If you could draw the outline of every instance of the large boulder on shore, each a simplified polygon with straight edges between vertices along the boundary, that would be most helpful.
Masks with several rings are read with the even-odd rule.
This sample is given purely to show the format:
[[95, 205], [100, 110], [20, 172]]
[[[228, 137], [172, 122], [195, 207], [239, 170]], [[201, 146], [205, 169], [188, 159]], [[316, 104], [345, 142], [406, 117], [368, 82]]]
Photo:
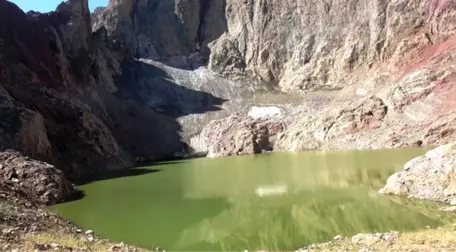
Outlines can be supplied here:
[[0, 153], [0, 189], [5, 190], [5, 193], [12, 193], [16, 197], [22, 198], [36, 204], [45, 204], [47, 205], [57, 203], [75, 192], [75, 187], [65, 178], [63, 173], [52, 165], [44, 162], [34, 160], [25, 156], [18, 152], [13, 150], [8, 150]]
[[274, 141], [277, 134], [283, 131], [284, 125], [280, 120], [269, 118], [255, 118], [243, 116], [236, 114], [220, 120], [215, 120], [211, 122], [202, 130], [201, 134], [195, 137], [191, 141], [191, 145], [194, 149], [194, 151], [207, 153], [207, 157], [212, 157], [254, 154], [272, 150]]
[[394, 174], [389, 178], [386, 185], [378, 192], [385, 194], [391, 194], [423, 199], [438, 201], [448, 203], [452, 201], [456, 198], [456, 149], [454, 144], [448, 144], [429, 151], [423, 156], [418, 157], [411, 160], [404, 165], [404, 170]]

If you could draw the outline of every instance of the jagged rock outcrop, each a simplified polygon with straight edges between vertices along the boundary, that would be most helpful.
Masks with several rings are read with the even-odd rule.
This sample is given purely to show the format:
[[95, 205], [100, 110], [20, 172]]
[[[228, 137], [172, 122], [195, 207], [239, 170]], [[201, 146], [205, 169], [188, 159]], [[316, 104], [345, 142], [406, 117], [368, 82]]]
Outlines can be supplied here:
[[449, 203], [456, 199], [456, 176], [455, 178], [456, 153], [454, 144], [447, 144], [439, 147], [430, 151], [423, 156], [411, 160], [404, 166], [404, 170], [394, 174], [388, 180], [386, 186], [378, 192], [385, 194], [392, 194]]
[[[302, 117], [297, 120], [295, 119], [287, 125], [287, 129], [279, 135], [276, 144], [276, 150], [281, 151], [294, 151], [313, 150], [323, 148], [351, 148], [347, 145], [355, 143], [339, 144], [335, 144], [338, 139], [346, 137], [348, 135], [355, 135], [359, 133], [376, 129], [381, 127], [389, 109], [379, 97], [372, 96], [350, 104], [345, 107], [322, 111], [317, 114]], [[357, 142], [360, 144], [365, 141], [364, 137], [360, 136]]]
[[216, 39], [226, 30], [225, 9], [225, 0], [198, 0], [194, 1], [182, 0], [161, 1], [157, 0], [142, 0], [138, 1], [128, 0], [124, 1], [112, 0], [106, 8], [99, 9], [93, 14], [92, 25], [94, 31], [102, 27], [107, 29], [116, 46], [122, 50], [128, 55], [133, 55], [138, 58], [157, 59], [165, 59], [175, 56], [188, 56], [194, 53], [199, 53], [208, 56], [207, 44]]
[[220, 120], [215, 120], [209, 123], [202, 131], [200, 135], [192, 139], [191, 145], [196, 148], [194, 151], [206, 153], [210, 157], [256, 154], [272, 150], [275, 137], [283, 130], [284, 126], [280, 120], [264, 118], [255, 119], [250, 117], [244, 117], [240, 115], [234, 115]]
[[[433, 1], [414, 1], [406, 0], [393, 2], [385, 0], [364, 1], [352, 0], [324, 1], [311, 0], [301, 1], [287, 0], [283, 1], [235, 0], [227, 0], [226, 6], [227, 30], [225, 35], [212, 46], [211, 69], [224, 73], [226, 64], [237, 62], [240, 69], [246, 68], [264, 80], [278, 83], [281, 88], [288, 91], [336, 88], [343, 87], [360, 79], [362, 73], [374, 68], [381, 62], [393, 61], [400, 64], [402, 56], [415, 48], [445, 39], [455, 31], [450, 24], [455, 15], [454, 11], [447, 11], [455, 6], [452, 1], [439, 0]], [[417, 39], [424, 34], [430, 39]], [[226, 59], [222, 61], [214, 59]]]
[[133, 166], [132, 157], [139, 156], [159, 158], [169, 157], [186, 147], [179, 134], [180, 127], [173, 116], [169, 116], [158, 113], [152, 108], [139, 103], [132, 98], [136, 93], [144, 91], [125, 85], [128, 81], [119, 78], [126, 64], [132, 60], [120, 50], [117, 50], [105, 28], [101, 28], [92, 34], [90, 14], [87, 0], [73, 0], [60, 4], [55, 11], [48, 14], [32, 13], [25, 14], [11, 2], [0, 0], [0, 108], [2, 119], [0, 126], [1, 150], [13, 148], [54, 164], [72, 178], [76, 178], [104, 169], [119, 169]]
[[63, 172], [57, 169], [53, 166], [49, 164], [31, 159], [13, 150], [8, 150], [0, 153], [0, 190], [4, 193], [6, 188], [6, 193], [13, 193], [16, 197], [25, 198], [29, 201], [38, 204], [54, 204], [64, 199], [75, 192], [75, 188], [64, 176]]
[[[59, 165], [68, 174], [84, 173], [84, 165], [88, 170], [93, 165], [116, 163], [120, 168], [129, 162], [125, 152], [119, 151], [108, 157], [93, 153], [93, 148], [81, 148], [89, 145], [97, 149], [102, 145], [118, 145], [113, 139], [110, 143], [103, 142], [103, 135], [110, 134], [106, 126], [86, 114], [94, 112], [82, 100], [80, 95], [88, 83], [81, 84], [90, 74], [90, 46], [91, 40], [90, 19], [87, 1], [73, 1], [59, 5], [57, 11], [47, 15], [36, 13], [25, 14], [13, 4], [6, 1], [0, 1], [0, 37], [2, 41], [0, 48], [1, 59], [0, 66], [1, 71], [0, 80], [2, 87], [2, 108], [8, 115], [2, 123], [3, 136], [10, 140], [3, 142], [2, 150], [9, 148], [14, 148]], [[88, 127], [92, 124], [97, 124], [98, 127]]]

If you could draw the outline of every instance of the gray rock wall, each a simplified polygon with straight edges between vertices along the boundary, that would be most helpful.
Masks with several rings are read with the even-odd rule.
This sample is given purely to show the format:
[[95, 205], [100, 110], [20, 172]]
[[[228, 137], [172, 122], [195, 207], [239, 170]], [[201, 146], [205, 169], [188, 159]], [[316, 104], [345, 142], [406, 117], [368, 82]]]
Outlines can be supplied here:
[[[414, 47], [441, 41], [455, 32], [452, 24], [455, 14], [448, 10], [453, 8], [454, 2], [439, 0], [402, 1], [375, 0], [371, 1], [345, 0], [318, 1], [314, 0], [287, 0], [281, 1], [245, 0], [184, 0], [162, 1], [157, 0], [127, 1], [112, 0], [108, 7], [93, 14], [92, 20], [94, 29], [105, 27], [110, 37], [119, 47], [137, 57], [164, 61], [175, 56], [189, 56], [196, 53], [201, 59], [200, 64], [207, 64], [211, 71], [231, 79], [245, 75], [258, 78], [265, 83], [271, 83], [288, 92], [299, 92], [313, 90], [337, 89], [364, 80], [368, 71], [375, 69], [387, 62], [393, 62], [395, 66], [400, 66], [402, 56]], [[409, 38], [418, 35], [424, 38], [419, 40]]]

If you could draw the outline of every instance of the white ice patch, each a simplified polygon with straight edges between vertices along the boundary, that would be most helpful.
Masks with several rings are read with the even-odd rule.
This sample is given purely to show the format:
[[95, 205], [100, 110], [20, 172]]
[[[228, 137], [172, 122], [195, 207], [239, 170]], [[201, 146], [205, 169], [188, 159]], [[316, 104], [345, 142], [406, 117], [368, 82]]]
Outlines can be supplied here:
[[269, 107], [260, 107], [252, 106], [248, 114], [248, 116], [254, 118], [254, 119], [269, 118], [273, 118], [278, 119], [282, 117], [282, 113], [280, 109], [281, 108], [271, 106]]

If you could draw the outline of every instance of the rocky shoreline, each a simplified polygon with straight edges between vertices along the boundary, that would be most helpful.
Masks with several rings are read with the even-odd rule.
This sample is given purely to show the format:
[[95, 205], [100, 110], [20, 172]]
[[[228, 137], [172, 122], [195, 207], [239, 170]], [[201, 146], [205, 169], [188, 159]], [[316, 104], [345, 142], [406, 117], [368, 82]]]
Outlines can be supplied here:
[[438, 227], [434, 229], [428, 228], [419, 231], [400, 233], [395, 231], [383, 233], [362, 233], [349, 237], [344, 237], [340, 235], [336, 236], [332, 241], [318, 244], [312, 244], [294, 251], [297, 252], [318, 252], [347, 251], [369, 252], [392, 251], [448, 251], [453, 249], [456, 245], [456, 240], [453, 236], [456, 234], [454, 225]]
[[[26, 250], [49, 251], [145, 251], [144, 249], [123, 244], [114, 243], [99, 238], [91, 231], [82, 231], [56, 214], [51, 213], [43, 207], [47, 204], [51, 204], [64, 200], [76, 192], [73, 185], [60, 176], [61, 172], [46, 163], [35, 161], [14, 151], [8, 151], [0, 154], [0, 176], [2, 180], [0, 194], [0, 249], [8, 251], [21, 251]], [[379, 193], [390, 194], [437, 201], [454, 204], [455, 200], [451, 191], [451, 185], [456, 182], [452, 174], [454, 167], [455, 144], [447, 144], [431, 150], [425, 155], [414, 159], [405, 164], [404, 170], [392, 175], [383, 189]], [[322, 251], [375, 251], [413, 249], [417, 251], [427, 251], [431, 249], [444, 249], [456, 246], [456, 240], [449, 239], [450, 235], [456, 232], [454, 226], [446, 226], [433, 229], [429, 228], [418, 231], [401, 233], [395, 232], [368, 234], [359, 234], [349, 238], [336, 236], [333, 241], [319, 244], [314, 244], [298, 249], [299, 252]], [[34, 176], [28, 176], [28, 171], [46, 171], [36, 172]], [[444, 211], [456, 211], [452, 207], [440, 209]], [[47, 180], [51, 178], [55, 180], [51, 183]], [[38, 190], [30, 190], [31, 185]], [[430, 236], [433, 240], [427, 241]]]
[[64, 219], [57, 214], [47, 210], [46, 206], [70, 199], [78, 194], [75, 185], [68, 181], [60, 170], [47, 163], [35, 160], [16, 151], [8, 150], [0, 153], [0, 251], [7, 251], [113, 251], [147, 251], [139, 247], [116, 243], [100, 238], [90, 230], [82, 231], [70, 222]]
[[366, 252], [371, 251], [377, 251], [371, 247], [376, 244], [382, 244], [380, 243], [391, 245], [398, 240], [399, 236], [399, 232], [389, 232], [385, 233], [380, 233], [370, 234], [360, 233], [351, 237], [345, 237], [341, 235], [338, 235], [334, 237], [333, 241], [317, 244], [312, 244], [308, 246], [299, 249], [294, 252], [328, 251], [333, 251], [330, 249], [334, 249], [341, 250], [343, 245], [348, 246], [344, 249], [349, 249], [350, 244], [351, 245], [350, 249], [354, 249], [358, 247], [357, 251], [362, 251]]
[[[418, 157], [411, 160], [404, 165], [404, 170], [393, 174], [388, 180], [384, 188], [378, 191], [379, 193], [441, 202], [453, 206], [440, 208], [441, 211], [452, 212], [456, 212], [456, 195], [455, 191], [456, 178], [454, 174], [456, 170], [456, 143], [450, 143], [438, 147], [429, 151], [423, 156]], [[456, 248], [456, 231], [455, 224], [432, 229], [428, 227], [427, 229], [411, 232], [400, 233], [394, 231], [385, 233], [365, 234], [361, 233], [351, 237], [336, 236], [333, 241], [319, 244], [314, 244], [295, 250], [301, 252], [326, 251], [355, 251], [364, 252], [387, 251], [444, 251]]]
[[148, 251], [135, 246], [112, 242], [98, 237], [93, 231], [89, 230], [84, 231], [79, 229], [70, 222], [64, 219], [57, 214], [50, 212], [42, 205], [30, 202], [27, 198], [13, 197], [10, 195], [4, 195], [4, 189], [0, 195], [0, 251], [88, 251], [109, 251], [113, 252], [118, 251]]

